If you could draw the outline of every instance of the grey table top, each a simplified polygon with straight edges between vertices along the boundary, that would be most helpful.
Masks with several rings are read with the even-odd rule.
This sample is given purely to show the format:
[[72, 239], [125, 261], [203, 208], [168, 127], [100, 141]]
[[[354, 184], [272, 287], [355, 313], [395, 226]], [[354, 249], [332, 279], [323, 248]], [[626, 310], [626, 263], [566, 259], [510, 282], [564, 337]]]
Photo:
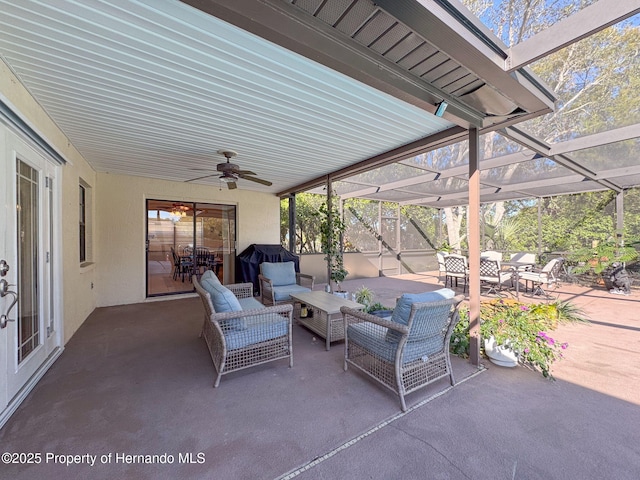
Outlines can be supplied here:
[[291, 294], [291, 297], [296, 300], [324, 311], [328, 314], [335, 314], [340, 313], [340, 308], [344, 306], [356, 309], [363, 309], [364, 305], [358, 303], [323, 291], [314, 291], [310, 292]]

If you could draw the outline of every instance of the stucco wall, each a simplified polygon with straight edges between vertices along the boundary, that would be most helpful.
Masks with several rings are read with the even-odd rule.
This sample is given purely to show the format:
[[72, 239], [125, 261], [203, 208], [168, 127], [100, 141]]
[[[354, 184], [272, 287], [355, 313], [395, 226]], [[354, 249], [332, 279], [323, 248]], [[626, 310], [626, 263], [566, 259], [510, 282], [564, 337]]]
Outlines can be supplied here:
[[56, 257], [62, 266], [63, 289], [58, 285], [56, 294], [63, 296], [62, 305], [64, 320], [64, 342], [67, 342], [96, 306], [95, 291], [90, 288], [96, 272], [96, 265], [82, 268], [79, 261], [78, 232], [79, 219], [78, 198], [79, 178], [93, 186], [96, 179], [95, 172], [46, 113], [0, 59], [0, 95], [5, 103], [67, 160], [67, 164], [58, 170], [59, 183], [61, 190], [61, 207], [62, 213], [59, 226], [61, 233], [61, 248]]
[[[57, 259], [62, 268], [62, 287], [58, 284], [56, 294], [62, 296], [62, 314], [64, 318], [64, 342], [66, 343], [96, 307], [145, 301], [144, 231], [145, 227], [145, 199], [150, 198], [233, 204], [237, 206], [237, 227], [238, 253], [252, 243], [279, 243], [279, 200], [276, 196], [241, 190], [229, 191], [207, 186], [155, 180], [147, 178], [105, 174], [97, 174], [61, 131], [0, 59], [0, 98], [69, 162], [58, 170], [59, 187], [61, 191], [60, 247]], [[78, 194], [80, 178], [90, 186], [93, 196], [93, 263], [82, 267], [79, 262], [78, 229], [79, 221]]]
[[163, 199], [175, 201], [219, 203], [237, 206], [237, 254], [253, 243], [279, 243], [279, 198], [273, 195], [238, 189], [232, 190], [209, 186], [159, 180], [150, 178], [99, 173], [97, 177], [95, 231], [97, 254], [96, 260], [99, 267], [96, 288], [98, 293], [97, 306], [106, 306], [141, 302], [145, 300], [145, 199]]
[[[344, 254], [344, 260], [345, 268], [349, 273], [345, 280], [361, 278], [377, 277], [379, 272], [375, 265], [366, 257], [362, 253], [352, 252]], [[327, 283], [327, 265], [324, 254], [305, 254], [300, 256], [300, 272], [307, 274], [314, 275], [316, 284]]]

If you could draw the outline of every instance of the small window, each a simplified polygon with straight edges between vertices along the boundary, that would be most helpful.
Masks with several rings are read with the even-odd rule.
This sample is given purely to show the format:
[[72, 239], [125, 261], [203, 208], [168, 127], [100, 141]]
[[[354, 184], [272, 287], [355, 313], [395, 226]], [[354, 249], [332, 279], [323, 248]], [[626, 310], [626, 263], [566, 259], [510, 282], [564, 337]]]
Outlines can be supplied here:
[[79, 255], [80, 263], [84, 264], [92, 262], [92, 250], [91, 199], [91, 189], [86, 183], [81, 180], [79, 187]]

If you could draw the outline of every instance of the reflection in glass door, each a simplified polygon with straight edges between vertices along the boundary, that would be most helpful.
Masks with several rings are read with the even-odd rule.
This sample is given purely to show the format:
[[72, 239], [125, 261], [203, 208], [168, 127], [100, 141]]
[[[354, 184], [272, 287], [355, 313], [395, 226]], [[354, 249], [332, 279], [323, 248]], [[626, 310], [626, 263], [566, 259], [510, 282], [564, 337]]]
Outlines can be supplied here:
[[39, 172], [22, 161], [18, 160], [17, 165], [17, 229], [18, 233], [17, 244], [18, 268], [18, 319], [18, 364], [22, 363], [41, 343], [39, 288], [39, 222]]
[[223, 283], [233, 283], [235, 276], [236, 206], [216, 204], [183, 202], [160, 200], [147, 200], [147, 296], [152, 296], [193, 292], [192, 275], [200, 276], [207, 270], [213, 270]]

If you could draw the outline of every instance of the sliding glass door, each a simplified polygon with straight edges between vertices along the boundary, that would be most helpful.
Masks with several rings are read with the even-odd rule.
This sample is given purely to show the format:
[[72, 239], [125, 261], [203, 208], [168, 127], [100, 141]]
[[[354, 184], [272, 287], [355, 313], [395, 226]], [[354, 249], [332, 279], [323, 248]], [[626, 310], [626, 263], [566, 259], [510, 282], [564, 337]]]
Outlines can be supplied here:
[[235, 279], [236, 207], [231, 205], [186, 202], [163, 200], [147, 200], [147, 296], [153, 296], [193, 292], [192, 276], [200, 276], [207, 270], [213, 270], [223, 283], [233, 283]]

